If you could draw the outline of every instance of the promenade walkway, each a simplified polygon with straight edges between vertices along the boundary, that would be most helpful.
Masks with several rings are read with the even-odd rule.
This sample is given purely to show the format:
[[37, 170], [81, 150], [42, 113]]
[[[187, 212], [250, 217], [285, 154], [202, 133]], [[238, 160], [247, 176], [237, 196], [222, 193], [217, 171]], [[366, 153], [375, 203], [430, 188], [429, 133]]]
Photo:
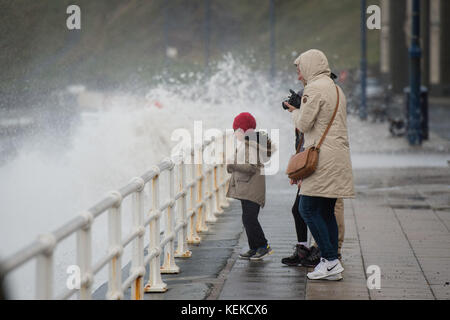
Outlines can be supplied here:
[[[345, 199], [345, 238], [343, 252], [344, 279], [338, 282], [307, 280], [305, 267], [288, 267], [281, 264], [281, 258], [290, 255], [296, 239], [291, 209], [295, 196], [295, 186], [290, 186], [282, 170], [276, 176], [267, 176], [267, 194], [266, 207], [261, 210], [260, 220], [274, 253], [263, 261], [255, 262], [238, 259], [239, 252], [247, 249], [247, 239], [242, 227], [240, 202], [231, 200], [230, 205], [214, 224], [209, 224], [209, 231], [201, 233], [202, 241], [198, 246], [191, 246], [192, 258], [176, 260], [182, 271], [175, 275], [162, 275], [169, 289], [166, 293], [145, 294], [145, 299], [287, 299], [450, 299], [450, 169], [446, 162], [450, 160], [450, 141], [431, 134], [431, 138], [420, 148], [410, 148], [404, 138], [390, 138], [385, 124], [374, 124], [362, 123], [353, 118], [349, 118], [349, 132], [351, 140], [356, 199]], [[373, 271], [367, 272], [368, 267], [380, 269], [380, 288], [368, 289], [367, 279]], [[95, 293], [94, 297], [104, 297], [106, 284]]]
[[[428, 168], [418, 171], [412, 168], [398, 169], [378, 169], [355, 170], [356, 199], [345, 200], [345, 219], [346, 231], [343, 252], [344, 279], [338, 282], [305, 280], [305, 268], [283, 266], [280, 262], [281, 257], [291, 254], [291, 247], [296, 241], [290, 209], [295, 190], [290, 190], [282, 175], [269, 178], [268, 204], [261, 216], [261, 220], [275, 253], [263, 262], [251, 262], [238, 259], [229, 273], [219, 298], [224, 299], [434, 299], [450, 299], [450, 170], [446, 168]], [[366, 270], [371, 265], [379, 266], [381, 273], [381, 289], [368, 289]], [[237, 251], [246, 245], [243, 233]]]
[[[283, 299], [291, 300], [318, 299], [450, 299], [450, 168], [436, 168], [396, 168], [354, 169], [357, 198], [345, 200], [345, 240], [343, 250], [344, 279], [338, 282], [306, 280], [306, 268], [284, 266], [280, 261], [282, 257], [290, 255], [296, 240], [292, 216], [290, 211], [295, 195], [295, 187], [289, 186], [282, 173], [267, 178], [267, 206], [261, 211], [260, 220], [274, 253], [263, 261], [255, 262], [238, 259], [238, 253], [247, 249], [247, 239], [242, 227], [240, 202], [231, 200], [230, 207], [219, 218], [215, 224], [210, 224], [208, 232], [201, 233], [202, 241], [198, 246], [191, 246], [192, 257], [188, 259], [176, 259], [183, 272], [175, 275], [163, 275], [163, 279], [168, 285], [169, 290], [165, 293], [145, 294], [145, 299], [155, 300], [166, 299], [268, 299], [272, 300]], [[381, 273], [381, 289], [368, 289], [366, 269], [372, 265], [378, 266]], [[102, 298], [106, 291], [106, 283], [93, 297]]]
[[[288, 267], [280, 263], [282, 257], [291, 255], [296, 239], [291, 208], [295, 199], [296, 187], [290, 186], [284, 174], [281, 173], [275, 176], [267, 176], [267, 194], [266, 205], [260, 212], [260, 219], [265, 235], [275, 253], [260, 261], [252, 261], [237, 259], [231, 270], [228, 274], [222, 291], [218, 297], [220, 299], [268, 299], [272, 300], [279, 299], [304, 299], [306, 290], [306, 268]], [[247, 238], [244, 231], [235, 250], [237, 253], [248, 250]]]

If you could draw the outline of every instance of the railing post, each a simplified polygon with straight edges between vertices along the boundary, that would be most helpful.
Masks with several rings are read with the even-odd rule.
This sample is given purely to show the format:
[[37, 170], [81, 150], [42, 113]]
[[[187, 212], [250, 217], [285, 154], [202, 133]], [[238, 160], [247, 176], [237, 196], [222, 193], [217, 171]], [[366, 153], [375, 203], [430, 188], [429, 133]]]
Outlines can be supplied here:
[[160, 269], [160, 255], [161, 251], [160, 246], [160, 225], [159, 220], [161, 213], [159, 210], [159, 167], [154, 167], [154, 169], [158, 171], [158, 175], [152, 179], [152, 213], [156, 214], [156, 218], [150, 221], [150, 241], [148, 251], [149, 255], [156, 251], [156, 255], [150, 259], [149, 268], [149, 280], [146, 285], [144, 289], [145, 292], [163, 292], [167, 291], [167, 285], [162, 281]]
[[174, 164], [172, 160], [171, 165], [169, 172], [169, 205], [167, 209], [166, 224], [164, 235], [170, 239], [167, 243], [164, 248], [164, 262], [161, 268], [161, 273], [168, 274], [179, 273], [180, 270], [178, 266], [176, 265], [174, 257], [174, 244], [175, 234], [174, 225], [174, 221], [173, 217], [175, 212], [175, 203], [174, 198], [175, 194], [174, 189]]
[[187, 208], [187, 201], [186, 196], [187, 190], [185, 190], [186, 181], [186, 177], [184, 157], [179, 164], [179, 173], [178, 177], [179, 191], [184, 193], [183, 194], [177, 206], [177, 211], [178, 215], [177, 220], [177, 224], [182, 224], [183, 226], [179, 231], [177, 237], [177, 248], [175, 252], [175, 257], [184, 258], [191, 257], [192, 253], [189, 249], [187, 245], [188, 238], [187, 231], [187, 227], [188, 227], [186, 210]]
[[[226, 174], [227, 176], [226, 168], [227, 164], [226, 163], [226, 154], [224, 154], [222, 158], [222, 162], [220, 165], [220, 175], [219, 173], [220, 179], [220, 185], [222, 189], [221, 188], [220, 197], [221, 195], [220, 207], [224, 208], [228, 208], [229, 207], [229, 203], [227, 199], [226, 194], [228, 189], [229, 179], [227, 182], [227, 179]], [[229, 144], [228, 140], [231, 138], [224, 133], [223, 138], [223, 142], [221, 142], [225, 145], [223, 147], [225, 151], [228, 151], [227, 147]]]
[[47, 246], [47, 249], [37, 257], [36, 278], [36, 299], [41, 300], [48, 300], [52, 299], [53, 289], [53, 251], [56, 244], [56, 240], [52, 234], [44, 234], [39, 237], [39, 239], [43, 244]]
[[[145, 181], [139, 177], [132, 180], [138, 187], [127, 185], [122, 192], [112, 191], [109, 196], [88, 211], [82, 213], [83, 221], [79, 217], [53, 233], [42, 235], [31, 246], [25, 248], [7, 260], [6, 273], [36, 257], [36, 299], [53, 299], [53, 290], [54, 250], [58, 242], [76, 232], [77, 264], [80, 270], [80, 288], [78, 294], [79, 299], [92, 299], [93, 274], [108, 263], [108, 284], [107, 299], [123, 299], [125, 290], [131, 287], [133, 299], [143, 299], [143, 292], [164, 292], [168, 289], [161, 277], [161, 271], [168, 273], [180, 272], [173, 257], [189, 257], [191, 254], [186, 243], [199, 243], [201, 240], [196, 231], [208, 231], [205, 220], [214, 221], [215, 217], [213, 207], [214, 202], [219, 210], [221, 206], [228, 206], [227, 200], [221, 201], [221, 197], [225, 195], [224, 182], [230, 183], [225, 175], [223, 163], [204, 170], [201, 151], [199, 163], [192, 162], [192, 180], [189, 184], [190, 208], [186, 211], [187, 203], [186, 165], [183, 160], [180, 165], [179, 184], [179, 193], [175, 196], [174, 165], [172, 161], [169, 173], [170, 201], [167, 207], [166, 234], [164, 251], [165, 255], [164, 264], [160, 266], [161, 247], [160, 234], [160, 220], [161, 216], [159, 179], [161, 171], [157, 165], [152, 168], [152, 186], [151, 190], [152, 206], [149, 218], [144, 218], [144, 197]], [[94, 217], [104, 212], [108, 209], [108, 254], [100, 260], [100, 265], [92, 265], [92, 225]], [[123, 242], [121, 225], [122, 195], [132, 194], [133, 231]], [[123, 243], [133, 243], [130, 275], [122, 285], [122, 269]], [[149, 223], [150, 233], [148, 251], [149, 256], [144, 257], [145, 223]], [[57, 297], [68, 298], [75, 294], [74, 289], [69, 288], [63, 294]], [[143, 290], [146, 263], [149, 263], [149, 279]], [[178, 247], [174, 250], [176, 236]], [[189, 225], [186, 221], [189, 212]], [[109, 207], [104, 207], [105, 203], [109, 203]], [[173, 220], [177, 220], [176, 228]], [[202, 144], [201, 150], [206, 146]]]
[[219, 165], [215, 164], [214, 167], [214, 175], [213, 180], [214, 178], [214, 200], [215, 206], [214, 211], [216, 214], [220, 214], [224, 212], [221, 207], [220, 203], [221, 199], [221, 188], [219, 179], [218, 181], [219, 175], [220, 163]]
[[208, 169], [207, 167], [206, 180], [207, 182], [205, 186], [206, 188], [206, 206], [207, 210], [206, 219], [207, 222], [216, 222], [217, 220], [216, 216], [214, 214], [214, 203], [213, 198], [214, 194], [213, 173], [213, 169], [211, 165], [210, 164]]
[[109, 209], [108, 215], [109, 249], [110, 253], [115, 254], [109, 264], [109, 277], [107, 298], [111, 300], [118, 300], [123, 298], [123, 294], [121, 286], [122, 274], [121, 265], [122, 267], [121, 258], [123, 251], [121, 243], [121, 206], [122, 198], [119, 192], [114, 191], [110, 194], [118, 199], [113, 207]]
[[197, 175], [198, 179], [197, 192], [197, 202], [199, 206], [198, 210], [197, 219], [197, 232], [205, 232], [209, 230], [206, 224], [206, 213], [205, 211], [206, 201], [204, 201], [204, 183], [203, 183], [205, 179], [203, 167], [203, 162], [202, 155], [203, 147], [202, 145], [200, 155], [200, 160], [197, 166]]
[[138, 177], [133, 179], [139, 186], [138, 192], [133, 193], [132, 201], [133, 221], [133, 228], [139, 232], [139, 235], [133, 240], [132, 249], [133, 250], [130, 274], [137, 273], [140, 275], [132, 282], [131, 295], [133, 300], [143, 300], [144, 289], [143, 288], [143, 281], [145, 273], [144, 258], [144, 237], [145, 233], [144, 220], [144, 216], [143, 191], [146, 184], [142, 178]]
[[189, 230], [188, 243], [193, 244], [197, 244], [201, 242], [201, 237], [197, 233], [198, 209], [196, 209], [197, 199], [197, 195], [196, 197], [197, 192], [198, 184], [196, 173], [196, 166], [194, 157], [194, 153], [192, 150], [191, 155], [191, 162], [190, 166], [191, 170], [191, 179], [193, 183], [190, 188], [190, 209], [193, 213], [189, 219]]
[[222, 208], [228, 208], [230, 204], [226, 196], [226, 193], [228, 189], [229, 185], [229, 180], [227, 181], [226, 175], [225, 170], [226, 172], [226, 165], [222, 165], [221, 168], [221, 175], [222, 179], [221, 184], [223, 184], [222, 195], [223, 195], [221, 205]]
[[86, 223], [84, 227], [77, 231], [77, 262], [80, 269], [80, 278], [81, 276], [80, 289], [78, 295], [80, 300], [89, 300], [92, 298], [91, 291], [91, 287], [93, 282], [92, 263], [92, 240], [91, 227], [94, 217], [90, 212], [85, 212], [81, 214], [85, 219]]

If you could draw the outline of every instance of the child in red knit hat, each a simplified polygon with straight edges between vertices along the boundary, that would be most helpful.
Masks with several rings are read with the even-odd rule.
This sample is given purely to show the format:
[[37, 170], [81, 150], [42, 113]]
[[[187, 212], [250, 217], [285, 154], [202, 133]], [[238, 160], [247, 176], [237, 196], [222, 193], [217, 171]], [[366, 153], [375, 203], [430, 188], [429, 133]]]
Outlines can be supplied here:
[[[234, 198], [241, 201], [243, 214], [242, 219], [247, 236], [250, 250], [240, 254], [241, 259], [260, 260], [266, 256], [273, 253], [273, 251], [268, 244], [261, 226], [258, 220], [258, 215], [261, 207], [264, 207], [265, 201], [265, 175], [261, 174], [264, 167], [264, 163], [268, 161], [273, 151], [273, 147], [271, 141], [265, 133], [261, 131], [255, 131], [256, 127], [256, 120], [249, 112], [244, 112], [236, 116], [233, 123], [233, 127], [236, 136], [239, 141], [243, 142], [237, 149], [235, 154], [234, 163], [227, 165], [227, 171], [232, 174], [230, 180], [227, 197]], [[244, 159], [243, 163], [237, 163], [236, 159]]]

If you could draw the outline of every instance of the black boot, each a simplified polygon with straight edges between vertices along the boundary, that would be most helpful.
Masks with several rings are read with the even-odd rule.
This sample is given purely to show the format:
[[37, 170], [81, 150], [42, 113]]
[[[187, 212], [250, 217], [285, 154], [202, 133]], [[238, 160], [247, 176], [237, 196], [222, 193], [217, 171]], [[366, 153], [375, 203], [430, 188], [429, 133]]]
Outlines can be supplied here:
[[281, 262], [286, 265], [291, 266], [296, 266], [300, 264], [302, 259], [306, 258], [309, 254], [309, 249], [304, 246], [300, 244], [296, 244], [295, 247], [294, 253], [290, 256], [282, 259]]
[[313, 246], [312, 248], [311, 246], [309, 253], [305, 258], [301, 259], [301, 263], [300, 261], [301, 266], [308, 267], [315, 267], [320, 262], [321, 254], [319, 248], [315, 246]]

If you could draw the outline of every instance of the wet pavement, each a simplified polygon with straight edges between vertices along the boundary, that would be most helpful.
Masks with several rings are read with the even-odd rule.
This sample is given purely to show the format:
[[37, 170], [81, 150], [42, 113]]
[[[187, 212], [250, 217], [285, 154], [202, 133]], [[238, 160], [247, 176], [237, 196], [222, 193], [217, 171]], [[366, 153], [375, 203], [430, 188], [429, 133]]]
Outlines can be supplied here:
[[[252, 262], [238, 259], [228, 274], [219, 299], [377, 299], [450, 299], [450, 170], [447, 166], [422, 168], [364, 168], [354, 170], [357, 198], [344, 200], [346, 233], [343, 249], [344, 279], [338, 282], [305, 280], [306, 269], [302, 267], [287, 267], [280, 264], [281, 257], [291, 254], [291, 247], [296, 241], [290, 209], [294, 195], [281, 174], [268, 178], [268, 204], [261, 217], [261, 222], [275, 253], [263, 262]], [[368, 287], [367, 280], [373, 272], [367, 270], [375, 267], [380, 269], [380, 288]], [[242, 250], [246, 245], [246, 236], [242, 234], [238, 249]]]
[[[345, 217], [346, 233], [343, 251], [344, 281], [328, 284], [313, 282], [309, 283], [307, 299], [450, 299], [450, 287], [448, 283], [450, 276], [450, 234], [448, 229], [450, 220], [450, 170], [446, 168], [407, 168], [397, 169], [381, 169], [355, 170], [355, 182], [358, 191], [356, 199], [345, 200]], [[369, 266], [378, 266], [381, 273], [380, 289], [368, 289], [366, 282], [372, 272], [365, 273]]]
[[[203, 241], [197, 246], [191, 246], [192, 257], [188, 259], [175, 259], [182, 272], [175, 275], [162, 275], [169, 289], [166, 293], [145, 294], [145, 299], [298, 299], [450, 299], [450, 141], [431, 132], [430, 139], [420, 147], [410, 147], [405, 138], [394, 138], [389, 135], [386, 123], [363, 123], [349, 116], [349, 130], [356, 195], [355, 199], [344, 200], [345, 236], [343, 251], [344, 279], [338, 282], [306, 280], [306, 269], [302, 267], [288, 267], [281, 264], [281, 258], [290, 255], [296, 239], [291, 209], [297, 189], [289, 184], [281, 167], [277, 175], [267, 177], [267, 192], [266, 207], [260, 211], [260, 221], [274, 253], [263, 261], [255, 262], [238, 259], [238, 253], [248, 249], [246, 236], [242, 228], [240, 201], [230, 201], [230, 205], [214, 224], [208, 224], [209, 231], [201, 234]], [[367, 282], [372, 273], [367, 268], [378, 268], [380, 272], [380, 288], [369, 288]], [[102, 298], [107, 290], [104, 284], [93, 297]], [[128, 267], [124, 269], [124, 276], [128, 271]]]
[[[162, 276], [169, 289], [166, 293], [145, 294], [145, 299], [157, 300], [164, 299], [272, 299], [300, 300], [308, 299], [450, 299], [450, 167], [369, 168], [353, 169], [357, 194], [356, 199], [345, 199], [344, 204], [346, 230], [343, 251], [344, 279], [338, 282], [306, 280], [306, 269], [302, 267], [288, 267], [281, 264], [281, 258], [290, 255], [296, 240], [291, 208], [295, 195], [295, 188], [289, 185], [283, 173], [267, 177], [267, 206], [261, 210], [260, 220], [274, 253], [262, 261], [256, 262], [238, 259], [238, 253], [248, 249], [246, 236], [242, 227], [240, 202], [231, 200], [230, 205], [214, 224], [208, 224], [209, 231], [201, 233], [202, 241], [198, 246], [191, 246], [192, 258], [175, 260], [182, 271], [178, 274]], [[365, 273], [371, 265], [380, 269], [380, 288], [369, 289], [366, 282], [372, 271]], [[106, 292], [106, 283], [93, 296], [101, 300]], [[128, 266], [124, 270], [124, 277], [128, 270]]]
[[[208, 223], [208, 231], [199, 233], [202, 240], [200, 244], [196, 245], [190, 245], [190, 249], [193, 255], [189, 258], [175, 258], [176, 265], [180, 267], [180, 273], [176, 274], [162, 274], [162, 280], [167, 284], [168, 290], [164, 293], [144, 293], [144, 299], [149, 300], [175, 300], [179, 299], [198, 300], [204, 299], [213, 292], [214, 288], [219, 287], [224, 282], [221, 279], [221, 272], [226, 266], [235, 249], [242, 231], [241, 215], [239, 203], [235, 201], [230, 201], [230, 207], [225, 209], [225, 213], [215, 216], [219, 219], [214, 223]], [[92, 295], [96, 299], [104, 299], [107, 291], [107, 283], [105, 283]], [[130, 263], [123, 270], [122, 280], [127, 278], [129, 273]], [[131, 296], [130, 289], [125, 292], [124, 299], [130, 299]], [[148, 282], [149, 268], [147, 265], [145, 279], [144, 283]]]
[[[260, 211], [260, 222], [271, 247], [275, 252], [261, 261], [253, 261], [237, 259], [228, 275], [221, 293], [217, 298], [222, 299], [236, 299], [240, 300], [251, 299], [273, 300], [280, 299], [305, 299], [306, 279], [305, 268], [293, 267], [287, 267], [280, 262], [283, 257], [290, 256], [297, 241], [291, 209], [296, 193], [296, 186], [290, 186], [284, 174], [267, 177], [267, 194], [266, 207]], [[247, 251], [248, 247], [246, 235], [242, 233], [237, 251]]]

